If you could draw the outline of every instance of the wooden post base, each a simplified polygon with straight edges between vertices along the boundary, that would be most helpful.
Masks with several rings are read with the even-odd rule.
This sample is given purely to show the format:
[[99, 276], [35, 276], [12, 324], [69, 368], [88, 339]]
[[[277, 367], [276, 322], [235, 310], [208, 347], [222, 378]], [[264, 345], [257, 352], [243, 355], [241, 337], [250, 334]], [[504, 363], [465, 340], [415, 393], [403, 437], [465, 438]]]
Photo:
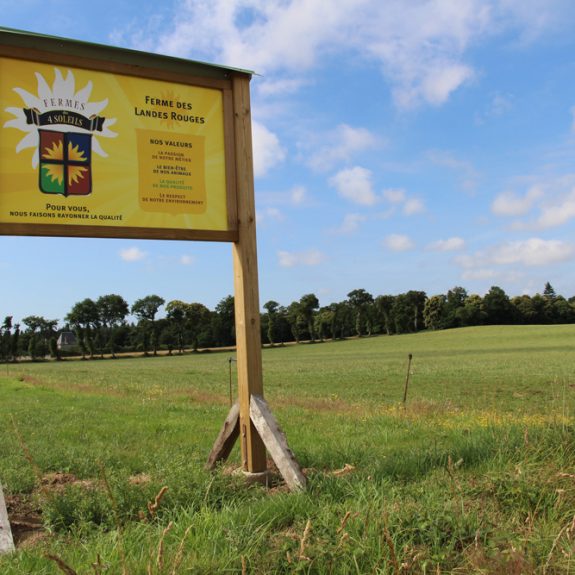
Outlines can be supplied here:
[[1, 483], [0, 485], [0, 554], [9, 553], [15, 550], [12, 534], [7, 512], [5, 501]]
[[274, 474], [268, 470], [261, 472], [249, 472], [242, 469], [237, 470], [237, 474], [242, 476], [248, 484], [258, 484], [263, 486], [268, 487], [272, 485], [274, 480]]
[[[291, 450], [289, 449], [285, 435], [279, 426], [268, 405], [262, 397], [257, 395], [251, 395], [250, 402], [250, 418], [260, 437], [286, 483], [292, 491], [300, 491], [306, 488], [306, 479]], [[235, 442], [239, 436], [239, 406], [236, 402], [231, 408], [209, 456], [206, 468], [212, 470], [221, 461], [225, 461], [229, 455]]]

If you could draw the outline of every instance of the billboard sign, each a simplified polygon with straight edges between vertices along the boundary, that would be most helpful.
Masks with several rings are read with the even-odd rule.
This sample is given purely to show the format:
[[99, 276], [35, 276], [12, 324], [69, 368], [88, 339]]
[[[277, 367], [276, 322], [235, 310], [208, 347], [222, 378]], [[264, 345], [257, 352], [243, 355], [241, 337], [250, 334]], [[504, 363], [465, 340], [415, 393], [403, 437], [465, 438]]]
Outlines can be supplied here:
[[176, 73], [162, 70], [152, 54], [149, 68], [118, 63], [112, 66], [106, 52], [118, 50], [102, 47], [102, 60], [83, 61], [82, 56], [64, 58], [49, 51], [24, 50], [1, 44], [0, 33], [0, 233], [34, 235], [75, 235], [93, 237], [140, 237], [145, 238], [233, 240], [235, 236], [234, 162], [231, 82], [225, 79], [203, 78], [194, 74]]

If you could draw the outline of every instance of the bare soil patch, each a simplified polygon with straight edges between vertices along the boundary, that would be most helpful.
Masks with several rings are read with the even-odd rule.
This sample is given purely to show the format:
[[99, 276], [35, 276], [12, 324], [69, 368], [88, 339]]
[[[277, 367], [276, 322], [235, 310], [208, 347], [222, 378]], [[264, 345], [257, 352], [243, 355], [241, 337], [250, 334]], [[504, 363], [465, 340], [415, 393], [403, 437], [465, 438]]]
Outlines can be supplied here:
[[72, 474], [59, 472], [45, 474], [42, 478], [40, 486], [31, 494], [27, 495], [21, 494], [10, 495], [5, 497], [8, 516], [15, 546], [19, 548], [29, 548], [39, 544], [48, 538], [50, 534], [45, 530], [42, 518], [41, 498], [48, 496], [52, 493], [60, 492], [70, 485], [75, 485], [87, 489], [93, 489], [97, 486], [97, 482], [92, 480], [81, 480]]
[[41, 510], [35, 502], [32, 496], [13, 495], [5, 497], [9, 520], [15, 545], [20, 548], [24, 548], [32, 546], [45, 539], [48, 535], [44, 529], [41, 516]]

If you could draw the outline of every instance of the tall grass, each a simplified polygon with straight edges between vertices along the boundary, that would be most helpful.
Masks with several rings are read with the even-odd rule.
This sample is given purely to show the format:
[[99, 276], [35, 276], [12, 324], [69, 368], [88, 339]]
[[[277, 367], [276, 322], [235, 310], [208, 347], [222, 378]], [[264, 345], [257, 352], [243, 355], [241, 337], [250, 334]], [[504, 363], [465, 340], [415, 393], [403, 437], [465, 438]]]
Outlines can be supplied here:
[[[516, 573], [575, 573], [575, 440], [573, 418], [575, 379], [575, 326], [511, 327], [469, 329], [266, 349], [263, 354], [267, 398], [310, 482], [306, 493], [290, 494], [281, 486], [269, 490], [247, 485], [230, 470], [240, 465], [238, 453], [213, 475], [202, 468], [228, 408], [228, 352], [172, 357], [15, 365], [0, 380], [0, 477], [10, 505], [23, 508], [25, 503], [40, 512], [46, 531], [35, 543], [20, 542], [16, 554], [0, 559], [0, 573], [60, 573], [62, 569], [49, 555], [56, 557], [78, 573]], [[408, 353], [414, 354], [407, 407], [401, 405]], [[151, 510], [162, 487], [167, 487], [152, 514]], [[41, 475], [35, 475], [30, 456]]]

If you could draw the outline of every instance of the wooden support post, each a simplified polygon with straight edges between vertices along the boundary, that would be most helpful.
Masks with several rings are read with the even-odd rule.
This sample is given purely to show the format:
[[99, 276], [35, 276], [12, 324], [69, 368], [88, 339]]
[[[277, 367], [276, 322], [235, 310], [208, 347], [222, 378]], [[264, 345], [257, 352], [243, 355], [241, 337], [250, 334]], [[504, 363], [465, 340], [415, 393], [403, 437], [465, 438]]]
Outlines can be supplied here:
[[257, 475], [264, 476], [267, 469], [266, 447], [291, 490], [303, 490], [307, 482], [289, 448], [285, 437], [263, 398], [263, 384], [256, 234], [256, 224], [249, 83], [249, 74], [235, 73], [232, 77], [234, 140], [236, 173], [235, 178], [238, 238], [233, 247], [238, 394], [238, 403], [233, 405], [214, 445], [206, 467], [212, 470], [218, 462], [227, 459], [237, 438], [240, 438], [243, 471], [253, 477]]
[[0, 485], [0, 554], [8, 553], [14, 551], [14, 544], [10, 525], [1, 483]]
[[238, 395], [240, 410], [240, 431], [243, 470], [252, 473], [259, 473], [266, 470], [266, 452], [265, 447], [250, 419], [250, 398], [252, 394], [263, 395], [263, 385], [257, 255], [253, 163], [249, 82], [250, 77], [243, 74], [234, 74], [232, 78], [233, 92], [234, 127], [236, 165], [238, 234], [238, 241], [233, 244], [236, 337], [237, 351]]

